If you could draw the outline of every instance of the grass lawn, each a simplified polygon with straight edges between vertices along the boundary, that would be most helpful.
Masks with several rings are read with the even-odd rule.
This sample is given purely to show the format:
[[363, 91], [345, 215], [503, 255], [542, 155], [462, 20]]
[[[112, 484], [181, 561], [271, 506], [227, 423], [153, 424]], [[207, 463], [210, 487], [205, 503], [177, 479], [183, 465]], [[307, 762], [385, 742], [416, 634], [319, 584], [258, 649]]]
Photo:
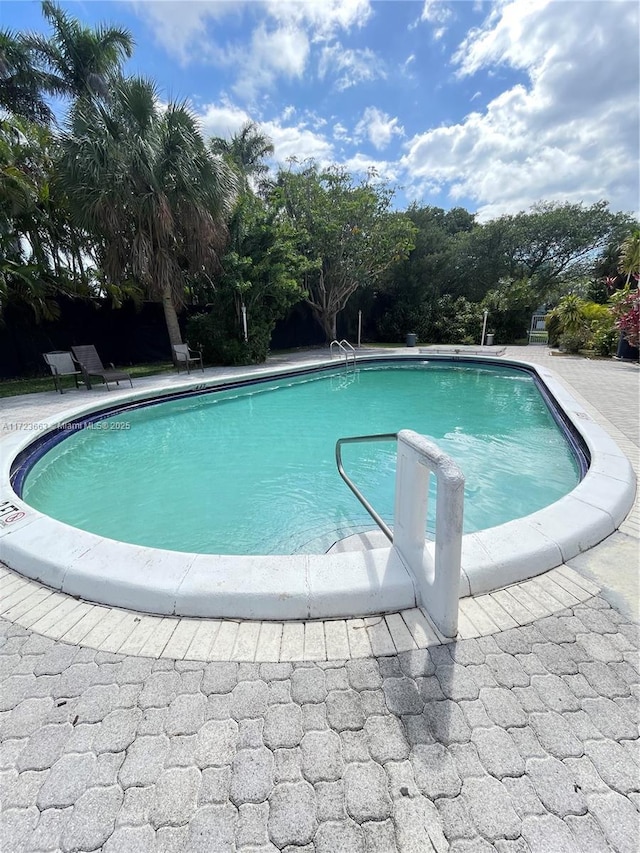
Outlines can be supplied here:
[[[0, 397], [8, 397], [54, 390], [53, 380], [52, 376], [25, 378], [6, 380], [0, 380]], [[172, 371], [174, 368], [172, 362], [159, 362], [150, 364], [143, 364], [122, 368], [134, 378], [139, 378]], [[74, 388], [74, 383], [72, 377], [62, 377], [63, 389]]]

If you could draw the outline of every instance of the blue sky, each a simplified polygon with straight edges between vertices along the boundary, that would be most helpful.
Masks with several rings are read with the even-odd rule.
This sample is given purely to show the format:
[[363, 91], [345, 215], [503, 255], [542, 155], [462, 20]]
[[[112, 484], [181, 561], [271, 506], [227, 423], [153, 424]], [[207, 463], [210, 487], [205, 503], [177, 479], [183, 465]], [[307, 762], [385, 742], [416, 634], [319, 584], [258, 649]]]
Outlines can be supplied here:
[[[605, 197], [613, 210], [639, 211], [639, 7], [636, 0], [497, 0], [493, 2], [430, 0], [274, 0], [247, 2], [232, 0], [114, 0], [110, 2], [78, 0], [60, 4], [81, 21], [115, 23], [130, 29], [137, 47], [126, 71], [153, 77], [163, 99], [187, 100], [200, 118], [205, 134], [228, 136], [252, 118], [275, 145], [275, 162], [285, 164], [289, 157], [343, 165], [356, 175], [372, 168], [398, 188], [395, 204], [402, 208], [412, 201], [444, 207], [464, 206], [482, 220], [525, 209], [540, 199], [592, 203]], [[0, 25], [14, 29], [46, 30], [38, 1], [1, 0]]]

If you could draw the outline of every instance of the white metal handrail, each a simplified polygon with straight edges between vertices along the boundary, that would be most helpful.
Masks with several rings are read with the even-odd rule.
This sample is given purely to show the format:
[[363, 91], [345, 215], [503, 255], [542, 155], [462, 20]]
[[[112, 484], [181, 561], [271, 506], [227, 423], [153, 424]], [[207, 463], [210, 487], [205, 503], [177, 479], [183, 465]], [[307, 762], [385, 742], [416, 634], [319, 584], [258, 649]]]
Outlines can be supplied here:
[[[346, 483], [390, 540], [413, 577], [419, 602], [427, 611], [431, 619], [445, 637], [457, 636], [458, 608], [461, 561], [464, 489], [464, 476], [454, 460], [423, 436], [410, 430], [403, 430], [398, 433], [351, 437], [339, 439], [336, 445], [336, 459], [339, 471]], [[345, 474], [340, 453], [342, 444], [363, 441], [391, 440], [397, 438], [397, 461], [393, 533]], [[427, 517], [429, 480], [432, 472], [436, 478], [436, 526], [434, 544], [427, 543], [425, 533]]]
[[344, 354], [345, 362], [345, 366], [348, 366], [350, 356], [352, 357], [354, 369], [356, 364], [356, 349], [345, 339], [340, 340], [342, 341], [333, 340], [330, 345], [330, 355], [333, 359], [334, 346], [338, 347], [340, 351]]
[[343, 466], [341, 450], [343, 445], [355, 443], [381, 441], [394, 441], [398, 438], [396, 433], [388, 434], [374, 434], [362, 436], [348, 437], [337, 439], [335, 450], [336, 462], [339, 474], [385, 535], [391, 541], [393, 541], [393, 532], [358, 489], [346, 473]]

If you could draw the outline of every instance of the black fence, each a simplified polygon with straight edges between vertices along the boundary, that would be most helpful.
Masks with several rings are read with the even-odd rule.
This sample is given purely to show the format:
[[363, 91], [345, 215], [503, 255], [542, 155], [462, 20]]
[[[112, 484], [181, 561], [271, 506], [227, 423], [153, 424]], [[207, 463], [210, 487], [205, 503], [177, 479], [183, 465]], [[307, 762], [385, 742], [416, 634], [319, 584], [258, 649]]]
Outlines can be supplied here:
[[[95, 303], [60, 298], [60, 319], [36, 323], [30, 310], [16, 306], [8, 306], [0, 323], [0, 379], [44, 375], [48, 372], [41, 353], [57, 350], [70, 350], [73, 345], [95, 344], [103, 363], [113, 362], [118, 366], [171, 360], [171, 350], [162, 307], [159, 303], [145, 302], [139, 310], [130, 302], [115, 310], [107, 301]], [[298, 303], [291, 311], [287, 318], [277, 323], [272, 336], [271, 349], [284, 349], [320, 345], [325, 341], [323, 332], [306, 303]], [[184, 337], [188, 315], [203, 311], [202, 307], [190, 307], [181, 313], [179, 320]], [[249, 315], [248, 320], [250, 333], [251, 319]]]

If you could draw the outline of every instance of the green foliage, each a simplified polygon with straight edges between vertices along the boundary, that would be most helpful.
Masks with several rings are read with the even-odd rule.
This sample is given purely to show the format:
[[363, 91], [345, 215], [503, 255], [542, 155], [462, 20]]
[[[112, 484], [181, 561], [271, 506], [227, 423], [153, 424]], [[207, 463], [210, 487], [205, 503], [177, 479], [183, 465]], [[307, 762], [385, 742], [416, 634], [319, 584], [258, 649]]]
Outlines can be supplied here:
[[216, 299], [209, 313], [196, 314], [188, 319], [186, 337], [192, 347], [202, 350], [205, 363], [221, 365], [244, 365], [264, 362], [268, 354], [272, 325], [264, 322], [258, 316], [256, 324], [251, 325], [250, 339], [247, 343], [242, 339], [227, 304], [224, 299]]
[[545, 315], [545, 329], [548, 335], [548, 340], [549, 346], [554, 347], [559, 346], [559, 339], [562, 332], [562, 327], [560, 319], [555, 309], [553, 309]]
[[497, 287], [487, 293], [481, 303], [481, 307], [489, 312], [488, 325], [501, 343], [511, 343], [526, 336], [527, 331], [530, 325], [531, 315], [537, 306], [535, 290], [531, 287], [530, 280], [525, 278], [514, 281], [506, 278], [500, 280]]
[[640, 287], [626, 288], [614, 294], [611, 300], [612, 312], [615, 319], [615, 327], [623, 333], [630, 346], [638, 348], [640, 341]]
[[89, 28], [67, 13], [53, 0], [42, 0], [42, 12], [53, 30], [49, 36], [31, 35], [27, 37], [26, 42], [42, 68], [56, 81], [57, 91], [73, 98], [107, 98], [109, 91], [108, 83], [111, 76], [118, 73], [122, 62], [132, 55], [133, 40], [129, 31], [120, 27], [99, 25], [95, 28]]
[[114, 83], [108, 105], [104, 106], [92, 100], [80, 100], [73, 111], [70, 129], [62, 139], [63, 152], [59, 182], [66, 192], [76, 224], [93, 237], [104, 275], [114, 285], [131, 279], [143, 287], [150, 298], [163, 303], [171, 343], [181, 342], [176, 312], [183, 304], [188, 283], [194, 275], [214, 275], [219, 268], [220, 256], [227, 237], [225, 222], [235, 198], [235, 178], [229, 167], [208, 152], [195, 118], [183, 105], [174, 103], [161, 110], [154, 85], [145, 79], [129, 78]]
[[568, 353], [575, 354], [585, 347], [586, 343], [586, 332], [563, 332], [559, 338], [559, 345], [562, 350]]
[[431, 303], [423, 302], [416, 308], [407, 303], [398, 304], [380, 318], [378, 329], [381, 339], [388, 342], [403, 341], [407, 332], [415, 332], [419, 342], [450, 344], [471, 344], [479, 342], [482, 328], [482, 312], [479, 305], [470, 302], [463, 297], [455, 297], [451, 295], [445, 295]]
[[307, 300], [329, 340], [336, 337], [336, 317], [359, 287], [374, 287], [392, 263], [406, 257], [413, 244], [414, 227], [407, 217], [389, 211], [393, 193], [386, 185], [368, 179], [357, 185], [353, 184], [351, 176], [343, 169], [335, 167], [322, 171], [313, 163], [299, 171], [279, 171], [277, 191], [284, 212], [298, 235], [299, 249], [305, 255], [308, 264], [304, 282]]
[[[214, 291], [210, 293], [209, 307], [211, 312], [190, 319], [187, 326], [188, 340], [200, 342], [205, 357], [209, 362], [225, 364], [246, 364], [264, 361], [267, 357], [270, 339], [276, 321], [285, 315], [288, 309], [304, 296], [299, 283], [308, 267], [307, 259], [296, 249], [296, 235], [290, 223], [280, 217], [277, 204], [264, 204], [251, 193], [244, 193], [237, 207], [231, 224], [232, 240], [231, 248], [222, 259], [222, 272]], [[242, 311], [243, 304], [247, 312], [248, 342], [243, 340]]]
[[611, 355], [615, 350], [619, 334], [615, 329], [613, 312], [610, 307], [582, 299], [576, 295], [570, 294], [561, 299], [557, 307], [546, 315], [546, 328], [548, 332], [550, 346], [558, 345], [567, 352], [577, 352], [581, 349], [592, 349], [602, 356]]
[[354, 308], [363, 307], [366, 315], [372, 314], [371, 325], [376, 336], [389, 342], [402, 340], [408, 331], [417, 331], [421, 340], [429, 340], [435, 332], [430, 319], [437, 310], [438, 299], [444, 294], [461, 295], [464, 288], [455, 266], [455, 236], [473, 228], [474, 216], [459, 208], [455, 208], [447, 212], [438, 207], [419, 207], [412, 205], [405, 214], [414, 227], [413, 247], [407, 256], [395, 262], [381, 276], [372, 301], [368, 300], [369, 289], [360, 292], [354, 301]]
[[597, 354], [604, 357], [614, 355], [618, 346], [619, 338], [619, 331], [610, 325], [603, 324], [595, 326], [592, 330], [589, 345]]
[[[82, 269], [83, 238], [72, 228], [66, 199], [51, 180], [57, 148], [55, 140], [47, 128], [13, 117], [0, 119], [0, 316], [8, 303], [22, 303], [31, 309], [36, 320], [55, 318], [58, 310], [56, 296], [62, 293], [73, 296], [90, 296], [90, 282]], [[67, 263], [61, 262], [64, 255]]]
[[640, 285], [640, 229], [635, 229], [623, 242], [620, 247], [619, 263], [618, 268], [619, 272], [626, 276], [626, 286], [630, 284], [632, 277], [635, 277], [636, 283]]

